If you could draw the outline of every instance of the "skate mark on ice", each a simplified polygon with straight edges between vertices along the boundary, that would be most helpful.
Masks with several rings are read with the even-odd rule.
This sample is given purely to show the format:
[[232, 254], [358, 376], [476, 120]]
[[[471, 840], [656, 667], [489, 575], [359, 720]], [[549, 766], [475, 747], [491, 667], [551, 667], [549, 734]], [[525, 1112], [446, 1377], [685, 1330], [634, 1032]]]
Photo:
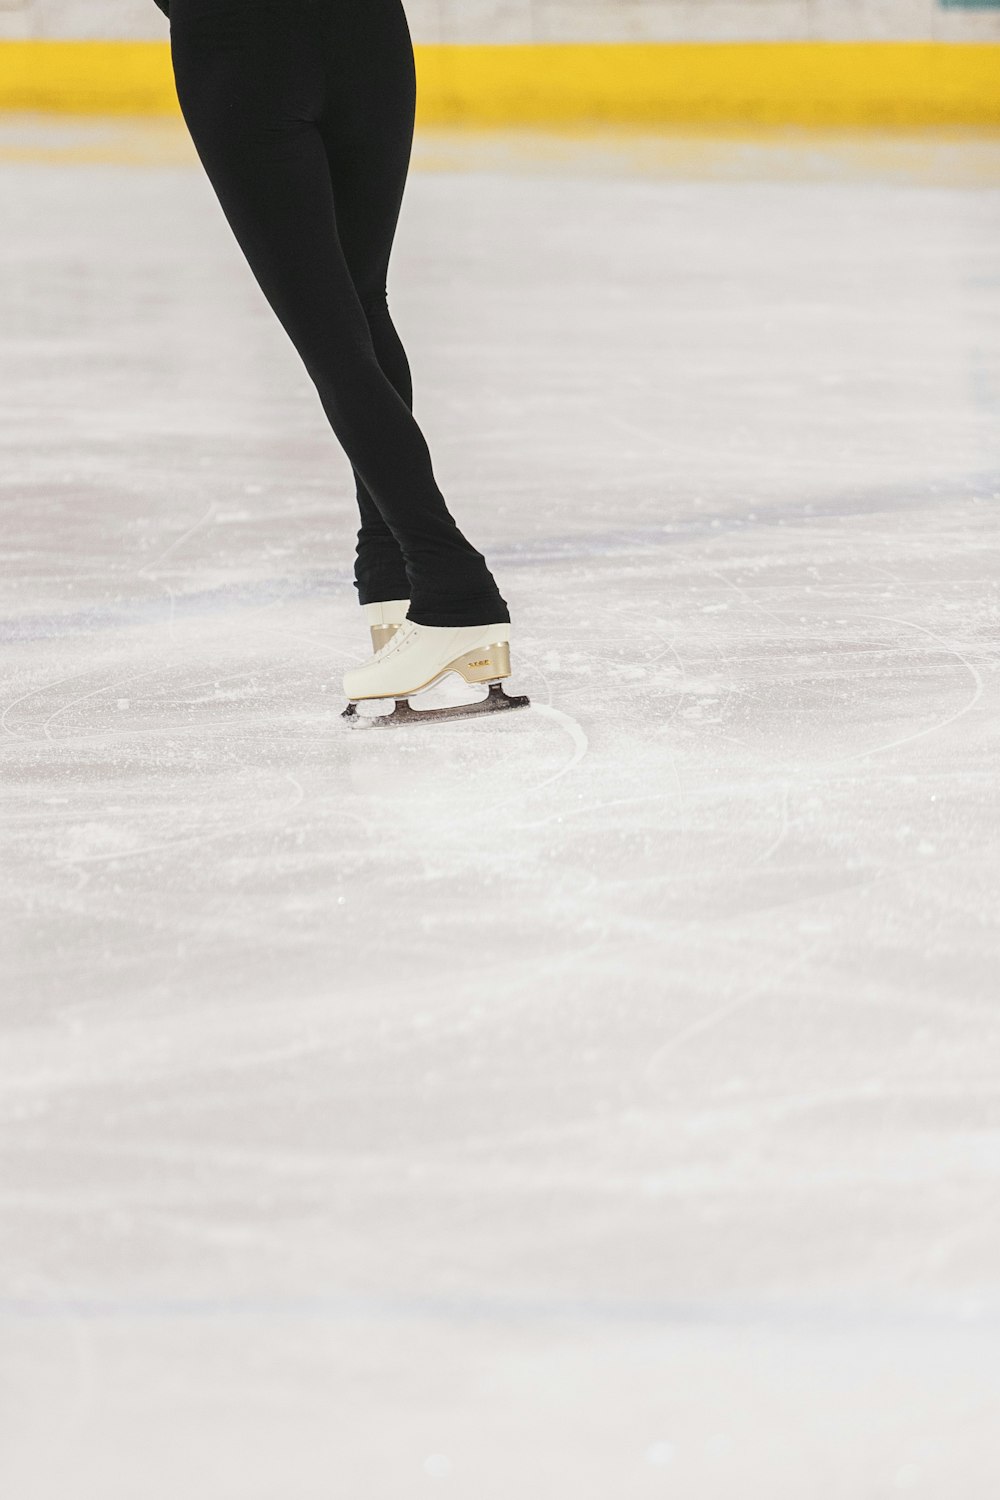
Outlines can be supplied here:
[[562, 710], [555, 708], [551, 703], [541, 704], [535, 703], [534, 708], [536, 713], [549, 718], [559, 725], [569, 737], [574, 747], [574, 753], [564, 766], [541, 782], [516, 795], [534, 794], [565, 776], [579, 765], [589, 751], [589, 740], [579, 721]]
[[290, 783], [297, 794], [290, 803], [259, 819], [204, 833], [194, 834], [177, 839], [130, 849], [102, 853], [60, 856], [52, 862], [59, 866], [73, 866], [133, 859], [182, 847], [204, 844], [230, 837], [240, 836], [286, 819], [301, 805], [305, 798], [305, 792], [300, 782], [289, 772], [285, 772], [281, 779]]
[[781, 809], [781, 825], [778, 835], [770, 845], [750, 862], [750, 866], [754, 867], [764, 864], [774, 855], [784, 842], [789, 832], [789, 810], [790, 784], [786, 782], [782, 786]]
[[217, 1060], [203, 1070], [217, 1073], [241, 1073], [299, 1060], [332, 1050], [336, 1042], [330, 1037], [308, 1037], [255, 1051], [227, 1055], [224, 1060]]
[[889, 579], [895, 584], [904, 588], [909, 587], [904, 580], [896, 574], [884, 566], [871, 561], [870, 559], [866, 559], [864, 565], [873, 571]]
[[145, 577], [157, 582], [166, 594], [169, 601], [169, 611], [166, 626], [168, 636], [174, 637], [177, 611], [177, 595], [175, 589], [167, 582], [156, 577], [155, 570], [158, 566], [214, 520], [217, 509], [217, 502], [212, 501], [203, 516], [154, 559], [137, 570], [136, 577], [141, 578]]
[[727, 654], [712, 639], [706, 642], [717, 657], [723, 676], [725, 695], [719, 709], [719, 718], [723, 721], [732, 701], [745, 691], [734, 684], [738, 677], [740, 664], [738, 658]]
[[329, 640], [321, 637], [316, 637], [273, 624], [258, 621], [256, 625], [267, 633], [305, 643], [319, 650], [326, 656], [333, 656], [337, 654], [337, 650]]
[[[528, 822], [522, 821], [517, 824], [519, 829], [526, 830], [544, 827], [550, 824], [582, 816], [592, 815], [611, 808], [644, 805], [655, 802], [674, 801], [690, 796], [684, 786], [675, 759], [671, 754], [669, 768], [676, 784], [671, 790], [659, 792], [655, 791], [626, 797], [591, 801], [580, 807], [568, 807], [559, 812]], [[573, 769], [570, 764], [565, 770]]]
[[[73, 700], [50, 714], [43, 724], [41, 737], [16, 732], [7, 723], [8, 715], [19, 705], [34, 697], [57, 688], [67, 683], [81, 681], [93, 675], [91, 670], [73, 674], [45, 683], [12, 701], [0, 717], [0, 726], [7, 735], [21, 742], [40, 743], [44, 739], [60, 743], [64, 742], [61, 737], [57, 742], [48, 732], [48, 727], [54, 719], [77, 704], [126, 684], [151, 676], [162, 670], [161, 666], [139, 674], [130, 674], [109, 683], [105, 682], [102, 686]], [[98, 738], [106, 735], [110, 731], [98, 731]], [[69, 739], [77, 738], [71, 735]]]
[[666, 458], [667, 445], [662, 433], [638, 423], [633, 422], [614, 413], [604, 413], [604, 419], [606, 423], [631, 436], [637, 437], [647, 442], [661, 458]]
[[[41, 743], [42, 738], [59, 743], [71, 743], [80, 738], [106, 737], [109, 733], [122, 733], [122, 731], [89, 731], [83, 736], [73, 735], [56, 738], [48, 732], [53, 721], [79, 703], [126, 684], [139, 681], [170, 669], [162, 663], [156, 667], [138, 674], [128, 674], [76, 698], [51, 713], [42, 725], [42, 736], [20, 733], [7, 724], [8, 718], [15, 708], [34, 697], [53, 690], [67, 683], [82, 681], [93, 675], [92, 668], [47, 682], [15, 699], [7, 705], [0, 717], [0, 729], [10, 737], [22, 742]], [[274, 670], [278, 668], [261, 667], [206, 680], [214, 683], [251, 675], [254, 671]], [[177, 725], [177, 729], [193, 727]], [[139, 731], [125, 731], [133, 734]]]
[[[692, 803], [708, 800], [714, 801], [722, 794], [760, 797], [773, 789], [779, 791], [785, 783], [777, 777], [764, 777], [738, 781], [719, 782], [700, 788], [680, 788], [680, 794]], [[569, 809], [564, 813], [517, 825], [523, 828], [541, 827], [559, 817], [568, 818], [613, 807], [634, 806], [657, 801], [673, 800], [679, 793], [674, 790], [645, 793], [590, 803], [585, 808]]]
[[[639, 628], [653, 637], [655, 642], [661, 644], [663, 649], [653, 656], [639, 658], [635, 655], [622, 662], [610, 657], [603, 661], [602, 665], [613, 668], [626, 669], [639, 665], [645, 668], [655, 665], [671, 654], [677, 662], [683, 675], [684, 668], [675, 646], [675, 637], [667, 635], [648, 619], [647, 611], [641, 606], [638, 611], [640, 619]], [[636, 613], [635, 606], [630, 605], [623, 609], [616, 611], [627, 642], [631, 631], [634, 635], [636, 629], [630, 617]], [[575, 639], [575, 632], [567, 632], [569, 639]]]
[[518, 822], [518, 828], [524, 830], [540, 828], [556, 822], [603, 811], [610, 808], [641, 805], [656, 801], [672, 800], [678, 793], [674, 791], [656, 792], [636, 796], [591, 802], [580, 808], [568, 808], [562, 812], [528, 822]]
[[922, 1272], [939, 1270], [942, 1264], [953, 1257], [956, 1250], [975, 1242], [977, 1238], [988, 1242], [995, 1240], [997, 1216], [995, 1196], [986, 1208], [954, 1229], [948, 1230], [933, 1241], [929, 1247], [925, 1247], [894, 1268], [894, 1275], [897, 1283], [904, 1284], [912, 1277]]
[[[62, 742], [50, 732], [50, 727], [56, 719], [80, 704], [105, 693], [112, 692], [128, 684], [140, 681], [163, 672], [163, 666], [161, 664], [154, 668], [138, 674], [130, 674], [99, 687], [70, 701], [51, 713], [42, 726], [42, 734], [45, 739], [53, 743]], [[117, 731], [98, 732], [102, 737], [110, 733], [117, 733]]]
[[55, 689], [67, 683], [81, 681], [92, 675], [91, 668], [46, 683], [20, 696], [7, 705], [0, 717], [0, 726], [7, 735], [19, 741], [38, 742], [33, 736], [19, 733], [11, 729], [7, 722], [9, 714], [20, 704], [51, 689]]
[[712, 1029], [769, 993], [776, 983], [786, 978], [810, 959], [822, 945], [822, 939], [816, 939], [787, 962], [774, 971], [763, 981], [683, 1028], [658, 1046], [646, 1061], [643, 1071], [646, 1077], [651, 1077], [672, 1052], [694, 1037]]
[[206, 687], [218, 687], [225, 683], [237, 681], [241, 679], [283, 670], [283, 663], [273, 663], [259, 665], [219, 676], [215, 675], [197, 681], [193, 683], [185, 682], [179, 686], [178, 693], [184, 695], [192, 693]]
[[838, 766], [900, 748], [939, 732], [957, 722], [969, 713], [983, 696], [985, 685], [978, 668], [952, 644], [928, 628], [913, 621], [898, 617], [866, 615], [858, 617], [898, 624], [925, 634], [957, 659], [969, 672], [975, 685], [973, 695], [963, 707], [934, 724], [888, 742], [835, 759], [829, 765]]
[[[165, 677], [173, 670], [167, 662], [146, 672], [125, 676], [74, 699], [54, 711], [43, 724], [43, 735], [48, 741], [62, 745], [76, 745], [109, 738], [147, 738], [151, 736], [208, 732], [242, 723], [241, 718], [201, 720], [196, 722], [162, 723], [138, 727], [116, 726], [112, 729], [85, 728], [81, 731], [57, 736], [49, 732], [53, 721], [85, 701], [160, 673]], [[176, 689], [176, 696], [180, 699], [206, 686], [214, 687], [248, 678], [254, 679], [287, 670], [284, 663], [259, 663], [238, 672], [204, 678], [194, 683], [181, 682]]]
[[[589, 740], [579, 721], [564, 711], [556, 708], [552, 704], [552, 696], [551, 685], [547, 676], [541, 668], [536, 668], [545, 685], [548, 700], [545, 704], [534, 701], [533, 706], [535, 713], [553, 720], [568, 734], [574, 746], [574, 752], [570, 760], [560, 769], [538, 784], [515, 796], [533, 794], [560, 779], [571, 771], [584, 759], [589, 749]], [[513, 799], [505, 797], [504, 803]]]
[[[519, 827], [525, 829], [540, 828], [561, 820], [595, 813], [609, 808], [631, 806], [676, 799], [687, 795], [680, 772], [676, 757], [668, 748], [669, 764], [675, 785], [671, 791], [652, 791], [636, 795], [589, 802], [583, 807], [570, 807], [542, 818], [520, 823]], [[684, 688], [689, 679], [686, 663], [674, 645], [670, 644], [666, 653], [674, 657], [681, 673], [681, 680], [676, 702], [672, 710], [657, 727], [656, 734], [663, 734], [684, 706], [685, 699], [690, 695]], [[545, 706], [536, 704], [536, 708]]]
[[763, 616], [779, 626], [783, 635], [788, 633], [789, 621], [782, 618], [766, 608], [757, 601], [748, 590], [726, 578], [724, 574], [711, 569], [706, 569], [706, 576], [713, 578], [720, 583], [734, 592], [755, 610]]
[[162, 551], [157, 557], [137, 570], [136, 577], [148, 577], [153, 575], [153, 571], [168, 557], [179, 549], [202, 529], [213, 521], [217, 510], [217, 503], [212, 501], [204, 515], [179, 537]]
[[157, 580], [166, 594], [169, 602], [169, 612], [167, 617], [166, 626], [168, 636], [173, 638], [175, 634], [177, 594], [175, 590], [167, 583]]
[[537, 784], [521, 788], [479, 808], [481, 814], [492, 813], [499, 808], [533, 795], [570, 773], [584, 759], [589, 749], [589, 740], [579, 721], [551, 704], [551, 687], [543, 670], [536, 666], [535, 670], [542, 679], [550, 701], [544, 704], [533, 698], [529, 712], [552, 720], [567, 734], [573, 745], [573, 753], [567, 762], [555, 772]]

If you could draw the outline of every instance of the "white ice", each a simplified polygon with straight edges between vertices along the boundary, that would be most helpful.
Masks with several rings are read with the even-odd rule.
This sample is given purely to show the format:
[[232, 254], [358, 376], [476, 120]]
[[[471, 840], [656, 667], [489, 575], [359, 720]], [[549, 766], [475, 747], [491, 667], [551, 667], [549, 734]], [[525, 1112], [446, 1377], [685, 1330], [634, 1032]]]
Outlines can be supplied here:
[[515, 678], [536, 706], [505, 719], [366, 735], [341, 724], [339, 677], [367, 645], [350, 580], [355, 514], [349, 472], [303, 371], [252, 283], [178, 127], [0, 121], [4, 942], [0, 1138], [0, 1495], [11, 1500], [632, 1500], [675, 1495], [688, 1500], [994, 1500], [1000, 1484], [1000, 1076], [998, 1072], [1000, 639], [1000, 143], [964, 137], [420, 137], [389, 288], [442, 485], [513, 607]]

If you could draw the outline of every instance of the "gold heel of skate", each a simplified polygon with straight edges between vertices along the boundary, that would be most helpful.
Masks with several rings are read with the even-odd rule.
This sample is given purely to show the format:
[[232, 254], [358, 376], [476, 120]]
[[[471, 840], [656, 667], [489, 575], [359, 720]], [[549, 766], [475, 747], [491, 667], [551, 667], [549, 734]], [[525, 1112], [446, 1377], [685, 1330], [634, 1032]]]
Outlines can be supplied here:
[[478, 684], [495, 682], [511, 674], [510, 647], [508, 642], [498, 642], [465, 654], [452, 662], [446, 670], [458, 673], [468, 684]]

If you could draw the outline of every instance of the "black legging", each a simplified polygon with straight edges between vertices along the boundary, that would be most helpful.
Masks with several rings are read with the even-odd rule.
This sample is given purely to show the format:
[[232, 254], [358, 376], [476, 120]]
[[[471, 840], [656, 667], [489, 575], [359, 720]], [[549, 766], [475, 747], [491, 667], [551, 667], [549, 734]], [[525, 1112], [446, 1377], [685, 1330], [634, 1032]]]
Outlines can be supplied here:
[[316, 384], [324, 410], [355, 471], [361, 517], [355, 577], [361, 603], [410, 597], [410, 618], [424, 625], [455, 626], [508, 621], [510, 616], [483, 557], [460, 532], [435, 481], [428, 446], [412, 414], [412, 386], [407, 359], [390, 317], [385, 296], [388, 264], [409, 163], [415, 102], [414, 54], [401, 0], [169, 0], [172, 54], [179, 101], [194, 144], [252, 272]]

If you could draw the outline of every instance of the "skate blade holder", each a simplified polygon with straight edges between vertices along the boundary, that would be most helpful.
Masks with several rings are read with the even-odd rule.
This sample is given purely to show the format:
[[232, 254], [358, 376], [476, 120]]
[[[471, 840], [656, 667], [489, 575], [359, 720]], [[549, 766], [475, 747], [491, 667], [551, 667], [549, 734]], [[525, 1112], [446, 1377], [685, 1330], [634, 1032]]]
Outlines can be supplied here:
[[405, 724], [474, 718], [530, 706], [530, 698], [525, 695], [507, 695], [499, 680], [488, 684], [487, 697], [467, 703], [423, 710], [413, 708], [408, 698], [397, 699], [391, 712], [379, 715], [360, 715], [356, 702], [351, 702], [340, 717], [357, 727], [394, 727]]

